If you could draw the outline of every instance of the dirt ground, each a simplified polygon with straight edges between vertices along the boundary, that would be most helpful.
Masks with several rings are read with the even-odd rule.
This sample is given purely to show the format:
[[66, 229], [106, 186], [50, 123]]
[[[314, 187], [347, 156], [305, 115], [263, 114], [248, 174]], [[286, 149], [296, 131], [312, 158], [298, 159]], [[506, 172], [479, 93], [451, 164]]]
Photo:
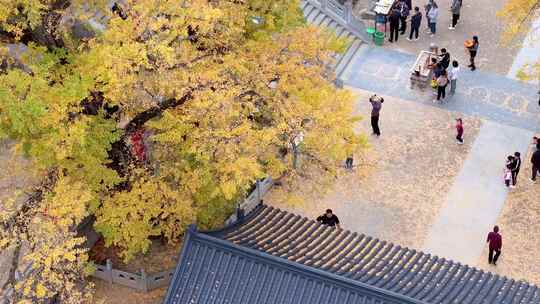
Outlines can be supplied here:
[[96, 262], [103, 264], [106, 259], [110, 259], [115, 269], [136, 273], [140, 272], [140, 270], [144, 268], [146, 272], [150, 274], [155, 272], [159, 272], [176, 266], [179, 254], [182, 247], [182, 242], [171, 244], [163, 244], [158, 240], [154, 240], [146, 254], [139, 254], [132, 260], [125, 264], [120, 257], [120, 248], [112, 247], [104, 247], [103, 240], [100, 239], [94, 246], [90, 252], [90, 255], [94, 261], [99, 260]]
[[[126, 264], [121, 261], [116, 254], [118, 250], [114, 248], [106, 248], [100, 255], [100, 257], [110, 258], [113, 264], [113, 268], [134, 273], [140, 273], [140, 270], [144, 268], [147, 273], [150, 274], [173, 268], [177, 265], [179, 254], [182, 247], [182, 243], [170, 244], [163, 244], [156, 240], [152, 244], [147, 254], [136, 256], [133, 260]], [[94, 297], [97, 302], [101, 301], [112, 304], [121, 303], [137, 303], [146, 304], [161, 303], [167, 290], [167, 286], [148, 293], [139, 292], [133, 289], [121, 286], [117, 284], [110, 284], [101, 280], [92, 278], [91, 280], [95, 285], [95, 290]], [[99, 248], [103, 249], [99, 244]]]
[[95, 279], [91, 279], [90, 281], [95, 284], [94, 303], [113, 304], [155, 304], [162, 303], [167, 291], [167, 287], [160, 288], [147, 293], [139, 292], [127, 287], [123, 287], [116, 284], [111, 285], [103, 280]]
[[478, 262], [478, 266], [489, 271], [517, 279], [521, 279], [535, 284], [540, 285], [540, 268], [538, 252], [538, 248], [540, 248], [540, 205], [540, 182], [533, 183], [528, 180], [531, 176], [530, 151], [529, 154], [522, 159], [523, 164], [518, 177], [518, 183], [516, 188], [511, 190], [499, 219], [498, 224], [501, 230], [500, 232], [503, 238], [503, 244], [502, 253], [496, 266], [489, 265], [487, 261], [488, 249], [486, 245], [482, 256]]
[[[278, 207], [313, 218], [323, 213], [325, 209], [330, 208], [340, 217], [343, 228], [363, 233], [413, 248], [421, 248], [428, 231], [441, 206], [454, 178], [458, 173], [481, 124], [480, 119], [472, 117], [463, 117], [465, 128], [465, 145], [456, 145], [454, 123], [459, 114], [413, 102], [386, 97], [381, 114], [381, 137], [369, 136], [370, 147], [363, 156], [355, 155], [355, 167], [353, 173], [343, 169], [331, 190], [323, 198], [304, 192], [304, 205], [291, 205], [285, 200], [279, 188], [274, 188], [265, 198], [265, 202]], [[359, 95], [357, 106], [357, 111], [365, 117], [358, 125], [358, 131], [371, 135], [369, 116], [371, 106], [368, 101], [370, 93], [363, 91], [356, 91]]]
[[[418, 6], [423, 16], [420, 32], [419, 40], [410, 42], [405, 39], [409, 36], [410, 24], [408, 20], [406, 35], [401, 35], [396, 43], [388, 43], [389, 25], [386, 39], [383, 47], [395, 49], [408, 53], [416, 54], [421, 50], [429, 50], [430, 43], [434, 43], [441, 48], [446, 48], [454, 59], [456, 59], [464, 66], [468, 65], [468, 53], [464, 47], [464, 40], [472, 38], [473, 35], [478, 35], [480, 44], [476, 61], [478, 70], [485, 70], [504, 75], [508, 73], [525, 35], [516, 38], [511, 45], [501, 45], [499, 37], [503, 29], [503, 24], [495, 15], [503, 6], [506, 0], [489, 0], [463, 1], [460, 18], [455, 30], [448, 30], [452, 16], [450, 10], [451, 0], [444, 0], [436, 1], [439, 6], [439, 16], [437, 24], [437, 34], [432, 38], [427, 31], [427, 24], [424, 7], [428, 0], [412, 0], [412, 6]], [[373, 21], [366, 21], [367, 26], [373, 26]], [[363, 8], [359, 3], [358, 9]]]

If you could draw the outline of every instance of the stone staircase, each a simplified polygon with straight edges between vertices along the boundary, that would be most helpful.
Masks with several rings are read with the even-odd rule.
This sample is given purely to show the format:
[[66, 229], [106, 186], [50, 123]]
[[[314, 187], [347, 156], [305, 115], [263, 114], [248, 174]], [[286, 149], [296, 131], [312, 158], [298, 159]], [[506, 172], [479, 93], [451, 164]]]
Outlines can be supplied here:
[[350, 62], [369, 42], [363, 34], [364, 26], [358, 21], [356, 21], [352, 15], [352, 7], [345, 6], [334, 0], [303, 0], [301, 3], [301, 8], [308, 23], [318, 26], [325, 27], [335, 31], [338, 37], [350, 39], [351, 43], [347, 51], [339, 56], [336, 64], [334, 67], [337, 80], [341, 76]]

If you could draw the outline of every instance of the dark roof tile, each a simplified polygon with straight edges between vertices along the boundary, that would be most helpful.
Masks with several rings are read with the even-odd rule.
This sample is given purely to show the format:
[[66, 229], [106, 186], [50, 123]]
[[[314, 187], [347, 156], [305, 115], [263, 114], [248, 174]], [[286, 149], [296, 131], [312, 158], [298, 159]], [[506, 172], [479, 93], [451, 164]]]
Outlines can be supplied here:
[[165, 304], [256, 304], [260, 303], [273, 304], [359, 304], [363, 303], [394, 304], [425, 304], [425, 303], [338, 276], [280, 258], [258, 251], [237, 245], [190, 229], [185, 238], [180, 261], [165, 300]]
[[523, 304], [536, 303], [540, 295], [526, 283], [509, 279], [448, 260], [359, 234], [322, 225], [313, 220], [302, 218], [269, 206], [261, 205], [240, 224], [210, 234], [234, 243], [284, 258], [290, 261], [313, 267], [377, 287], [430, 303], [490, 303], [518, 303]]
[[169, 289], [165, 303], [192, 304], [258, 303], [279, 304], [351, 304], [367, 303], [388, 304], [408, 303], [465, 304], [540, 304], [540, 292], [537, 287], [522, 281], [516, 281], [442, 258], [345, 230], [325, 226], [314, 221], [271, 207], [261, 205], [241, 221], [220, 231], [201, 233], [191, 231], [187, 234], [181, 256], [181, 260]]

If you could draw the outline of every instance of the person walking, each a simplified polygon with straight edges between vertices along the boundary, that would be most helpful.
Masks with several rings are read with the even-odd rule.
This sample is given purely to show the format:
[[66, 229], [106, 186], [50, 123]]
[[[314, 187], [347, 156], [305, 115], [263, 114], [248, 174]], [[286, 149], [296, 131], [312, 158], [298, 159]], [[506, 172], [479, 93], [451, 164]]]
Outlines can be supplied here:
[[380, 136], [380, 131], [378, 123], [379, 123], [379, 119], [380, 111], [382, 107], [382, 103], [385, 102], [383, 98], [375, 94], [371, 96], [369, 100], [372, 106], [371, 119], [371, 124], [373, 132], [374, 135]]
[[493, 231], [488, 233], [487, 239], [487, 243], [489, 243], [489, 247], [488, 262], [490, 264], [496, 265], [496, 263], [501, 253], [502, 245], [502, 237], [499, 233], [499, 228], [498, 226], [494, 226]]
[[399, 0], [397, 7], [399, 11], [400, 15], [400, 35], [404, 35], [406, 31], [407, 24], [406, 20], [410, 12], [410, 8], [406, 4], [405, 0]]
[[436, 79], [437, 85], [437, 99], [433, 101], [436, 102], [440, 100], [445, 98], [446, 93], [445, 91], [448, 84], [448, 80], [446, 71], [444, 70], [442, 70], [442, 72], [440, 76]]
[[347, 169], [348, 169], [352, 170], [353, 166], [353, 155], [351, 154], [346, 158], [345, 167]]
[[452, 18], [452, 22], [450, 26], [449, 27], [450, 30], [454, 30], [457, 23], [460, 17], [460, 11], [462, 4], [462, 0], [453, 0], [451, 6]]
[[463, 126], [463, 122], [461, 118], [457, 118], [456, 121], [456, 125], [457, 137], [456, 135], [457, 144], [463, 145], [462, 144], [464, 143], [463, 136], [464, 130]]
[[339, 218], [334, 214], [333, 213], [331, 209], [327, 209], [325, 213], [326, 214], [320, 215], [322, 216], [317, 217], [316, 221], [321, 223], [321, 224], [333, 227], [341, 228]]
[[407, 38], [408, 42], [413, 40], [413, 35], [415, 35], [415, 36], [414, 40], [418, 40], [420, 25], [421, 27], [422, 14], [419, 7], [415, 7], [413, 16], [411, 18], [411, 28], [409, 38]]
[[433, 2], [429, 11], [427, 14], [427, 17], [431, 33], [431, 37], [433, 37], [435, 35], [436, 31], [436, 25], [439, 12], [438, 7], [438, 5], [434, 2]]
[[540, 143], [537, 143], [536, 150], [532, 155], [531, 158], [532, 170], [532, 174], [531, 181], [536, 181], [536, 177], [539, 172], [540, 174]]
[[519, 173], [521, 164], [520, 152], [515, 152], [514, 154], [512, 166], [511, 171], [512, 183], [510, 187], [513, 188], [515, 188], [517, 181], [517, 177]]
[[474, 61], [477, 54], [479, 45], [478, 36], [473, 36], [472, 43], [468, 48], [469, 53], [470, 57], [470, 64], [471, 65], [467, 66], [471, 68], [471, 71], [474, 71], [476, 69], [475, 62], [476, 61]]
[[[428, 0], [428, 1], [424, 7], [425, 11], [425, 14], [426, 18], [432, 6], [433, 6], [434, 0]], [[427, 23], [427, 27], [426, 29], [428, 33], [430, 32], [429, 19]]]
[[452, 62], [452, 69], [451, 67], [448, 73], [448, 77], [450, 82], [450, 94], [453, 95], [455, 94], [456, 87], [457, 85], [457, 81], [460, 69], [458, 62], [455, 60], [453, 61]]
[[390, 35], [389, 42], [391, 42], [398, 41], [399, 31], [400, 14], [398, 9], [396, 8], [398, 7], [393, 7], [395, 8], [392, 8], [389, 14], [390, 31]]

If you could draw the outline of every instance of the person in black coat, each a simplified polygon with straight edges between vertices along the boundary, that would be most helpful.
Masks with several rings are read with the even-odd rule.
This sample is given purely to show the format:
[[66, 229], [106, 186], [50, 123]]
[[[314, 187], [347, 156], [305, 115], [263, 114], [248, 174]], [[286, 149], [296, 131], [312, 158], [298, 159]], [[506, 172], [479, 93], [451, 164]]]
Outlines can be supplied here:
[[389, 42], [398, 41], [399, 31], [400, 15], [399, 11], [395, 6], [390, 12], [388, 17], [390, 25], [390, 35]]
[[515, 188], [517, 181], [517, 177], [519, 173], [521, 165], [521, 163], [520, 152], [515, 152], [511, 170], [512, 178], [512, 183], [511, 187], [514, 188]]
[[331, 209], [327, 209], [325, 213], [326, 214], [320, 215], [322, 216], [317, 217], [316, 221], [321, 223], [321, 224], [333, 227], [341, 228], [339, 218], [334, 214], [333, 213]]
[[409, 9], [410, 10], [414, 9], [413, 8], [412, 5], [412, 1], [410, 0], [405, 0], [405, 2], [407, 6]]
[[450, 63], [450, 55], [445, 48], [442, 48], [441, 50], [440, 59], [439, 59], [442, 66], [445, 70], [447, 69]]
[[538, 143], [537, 146], [537, 150], [533, 153], [531, 158], [532, 168], [532, 176], [531, 181], [535, 182], [537, 174], [540, 172], [540, 143]]
[[411, 18], [411, 29], [410, 34], [408, 40], [411, 41], [413, 40], [413, 35], [415, 35], [415, 36], [414, 40], [418, 40], [419, 33], [419, 29], [421, 25], [422, 15], [418, 6], [414, 8], [414, 13]]
[[406, 31], [407, 24], [406, 20], [410, 12], [410, 8], [407, 5], [405, 1], [406, 0], [399, 0], [398, 4], [397, 2], [397, 7], [399, 11], [401, 24], [399, 29], [401, 33], [401, 35], [404, 35]]

